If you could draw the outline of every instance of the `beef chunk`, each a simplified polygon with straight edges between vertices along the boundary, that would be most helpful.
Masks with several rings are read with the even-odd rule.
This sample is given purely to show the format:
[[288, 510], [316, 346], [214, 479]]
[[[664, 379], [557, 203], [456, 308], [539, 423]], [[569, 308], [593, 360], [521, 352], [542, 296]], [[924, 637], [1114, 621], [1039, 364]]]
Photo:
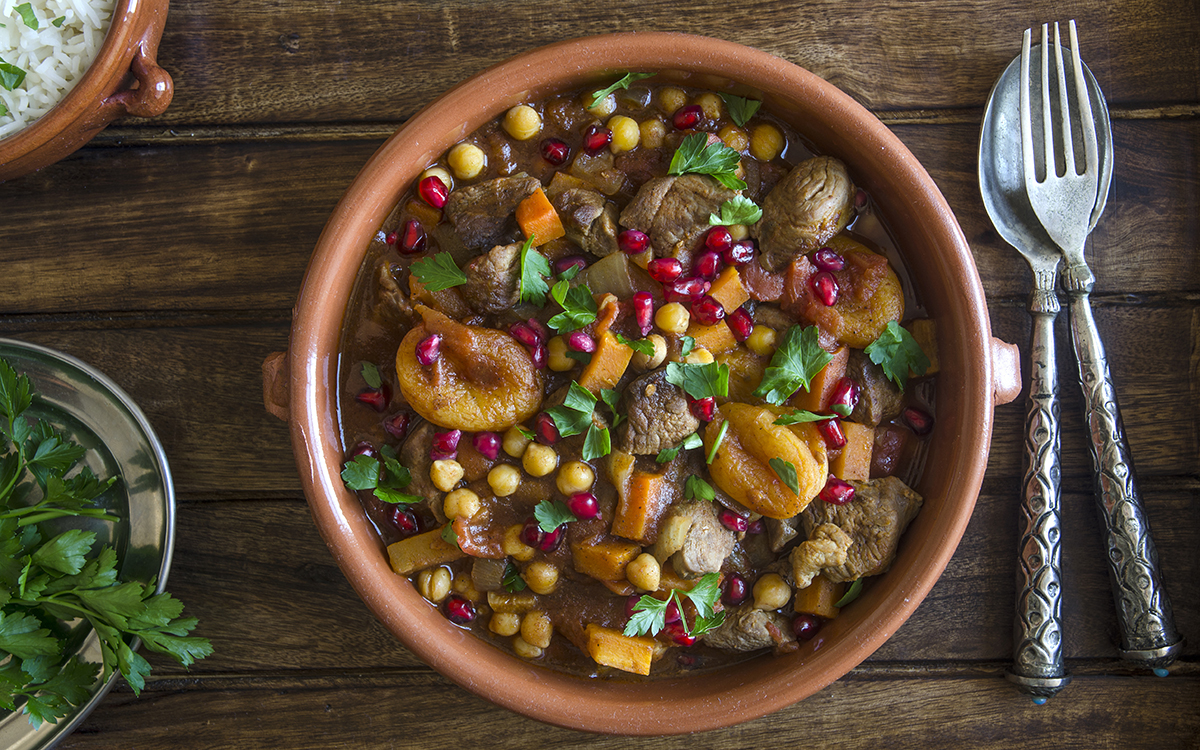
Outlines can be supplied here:
[[748, 184], [743, 194], [758, 204], [762, 204], [764, 198], [786, 174], [787, 170], [783, 167], [774, 163], [764, 163], [754, 159], [746, 159], [741, 162], [744, 170], [744, 181]]
[[791, 626], [787, 618], [777, 612], [769, 612], [754, 608], [752, 603], [748, 602], [735, 609], [726, 609], [725, 620], [721, 626], [703, 635], [702, 639], [706, 645], [716, 648], [735, 651], [750, 651], [780, 645], [783, 641], [791, 639]]
[[798, 534], [799, 519], [795, 517], [783, 519], [763, 518], [771, 550], [775, 553], [781, 552]]
[[721, 524], [713, 503], [706, 501], [692, 501], [675, 506], [670, 513], [691, 518], [692, 522], [684, 540], [683, 547], [672, 556], [671, 560], [677, 572], [686, 578], [698, 577], [707, 573], [719, 571], [724, 561], [733, 550], [736, 543], [736, 535]]
[[895, 477], [886, 477], [865, 482], [851, 481], [856, 491], [852, 501], [843, 505], [828, 504], [817, 497], [801, 515], [806, 533], [811, 537], [817, 527], [823, 524], [834, 524], [852, 538], [845, 564], [832, 568], [824, 568], [824, 575], [833, 582], [845, 582], [886, 571], [895, 555], [901, 535], [920, 509], [923, 501], [920, 496]]
[[816, 527], [808, 539], [793, 549], [789, 559], [792, 567], [792, 581], [797, 588], [807, 588], [812, 582], [813, 578], [826, 568], [835, 568], [847, 562], [849, 549], [854, 541], [835, 524], [826, 523]]
[[430, 478], [430, 468], [432, 464], [431, 449], [435, 426], [431, 423], [422, 421], [415, 429], [411, 429], [408, 436], [398, 452], [397, 457], [401, 464], [411, 471], [411, 482], [403, 492], [431, 499], [428, 506], [440, 523], [446, 523], [448, 519], [443, 514], [441, 501], [431, 500], [443, 494], [434, 487]]
[[851, 415], [850, 420], [875, 427], [899, 414], [903, 404], [903, 393], [884, 373], [882, 367], [872, 362], [862, 350], [851, 349], [847, 364], [846, 376], [858, 384], [861, 389], [860, 398]]
[[792, 169], [767, 195], [762, 204], [763, 218], [751, 230], [759, 240], [760, 261], [767, 270], [778, 271], [789, 266], [796, 255], [816, 251], [825, 242], [846, 227], [852, 217], [856, 190], [842, 162], [834, 158], [823, 156], [805, 160]]
[[383, 319], [399, 323], [406, 326], [411, 324], [413, 312], [411, 302], [408, 296], [401, 288], [397, 277], [402, 270], [399, 264], [387, 263], [380, 263], [377, 272], [377, 279], [379, 287], [378, 296], [378, 308]]
[[640, 230], [648, 234], [656, 257], [678, 257], [685, 266], [689, 265], [692, 251], [710, 227], [708, 218], [711, 213], [718, 213], [722, 204], [736, 195], [707, 175], [688, 174], [655, 178], [646, 182], [620, 216], [621, 226]]
[[602, 258], [618, 250], [617, 237], [617, 209], [600, 192], [585, 188], [570, 188], [556, 195], [552, 202], [562, 221], [567, 238], [579, 246], [583, 250]]
[[460, 294], [475, 312], [482, 314], [500, 314], [514, 307], [519, 302], [519, 285], [521, 244], [515, 243], [508, 245], [498, 245], [488, 252], [477, 257], [463, 269], [468, 281], [459, 287]]
[[464, 245], [470, 250], [479, 251], [514, 238], [515, 233], [519, 230], [515, 221], [514, 213], [518, 204], [540, 187], [540, 182], [535, 178], [522, 173], [511, 177], [501, 177], [455, 189], [451, 192], [444, 208], [444, 213]]
[[661, 450], [676, 446], [686, 437], [699, 429], [700, 423], [690, 410], [687, 397], [681, 389], [667, 381], [665, 369], [658, 369], [640, 376], [631, 382], [624, 392], [624, 408], [627, 418], [620, 426], [618, 437], [621, 450], [636, 455], [655, 455]]

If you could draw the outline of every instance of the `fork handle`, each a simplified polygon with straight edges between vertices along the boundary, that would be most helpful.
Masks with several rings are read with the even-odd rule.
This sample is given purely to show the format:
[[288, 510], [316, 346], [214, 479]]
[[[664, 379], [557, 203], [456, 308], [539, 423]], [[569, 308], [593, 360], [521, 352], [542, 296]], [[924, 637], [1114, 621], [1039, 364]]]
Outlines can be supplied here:
[[1085, 274], [1068, 273], [1067, 285], [1070, 298], [1071, 330], [1079, 371], [1096, 481], [1098, 508], [1105, 527], [1105, 543], [1122, 639], [1121, 650], [1123, 658], [1149, 668], [1162, 669], [1172, 663], [1184, 644], [1175, 627], [1170, 599], [1162, 585], [1156, 550], [1142, 504], [1105, 353], [1092, 313], [1090, 299], [1091, 273]]
[[1054, 274], [1034, 274], [1037, 282], [1029, 304], [1032, 320], [1030, 389], [1028, 397], [1025, 434], [1026, 464], [1023, 487], [1013, 665], [1006, 675], [1024, 693], [1041, 702], [1054, 695], [1070, 681], [1063, 668], [1061, 603], [1062, 591], [1060, 568], [1061, 537], [1058, 380], [1054, 340], [1054, 324], [1060, 307], [1054, 291]]

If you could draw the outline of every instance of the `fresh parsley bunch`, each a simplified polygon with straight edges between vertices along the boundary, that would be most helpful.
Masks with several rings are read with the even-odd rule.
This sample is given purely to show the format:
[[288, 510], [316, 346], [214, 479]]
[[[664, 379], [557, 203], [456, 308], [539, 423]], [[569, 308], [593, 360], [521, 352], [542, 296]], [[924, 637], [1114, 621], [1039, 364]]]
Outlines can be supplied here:
[[[102, 667], [105, 679], [118, 668], [135, 693], [141, 692], [151, 665], [128, 645], [137, 636], [150, 650], [170, 655], [186, 667], [213, 652], [209, 640], [188, 635], [197, 624], [196, 618], [181, 618], [182, 604], [166, 593], [155, 594], [155, 584], [118, 581], [118, 555], [107, 544], [91, 557], [97, 534], [75, 528], [47, 538], [38, 524], [66, 516], [113, 518], [96, 502], [117, 481], [115, 477], [103, 481], [85, 466], [71, 473], [86, 449], [56, 432], [47, 422], [23, 417], [35, 395], [29, 380], [0, 358], [0, 462], [0, 708], [15, 712], [19, 699], [35, 729], [45, 722], [55, 723], [91, 696], [91, 686]], [[84, 663], [68, 652], [60, 622], [85, 618], [100, 637], [103, 665]]]

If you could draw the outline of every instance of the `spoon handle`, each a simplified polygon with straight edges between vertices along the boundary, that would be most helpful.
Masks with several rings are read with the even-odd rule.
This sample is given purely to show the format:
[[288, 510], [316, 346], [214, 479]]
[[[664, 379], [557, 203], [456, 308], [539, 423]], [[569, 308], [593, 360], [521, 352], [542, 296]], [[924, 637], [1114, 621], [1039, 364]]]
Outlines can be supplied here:
[[1098, 508], [1105, 527], [1105, 545], [1122, 638], [1122, 657], [1150, 668], [1161, 669], [1173, 662], [1184, 642], [1175, 627], [1170, 599], [1162, 585], [1156, 550], [1145, 515], [1104, 349], [1092, 315], [1090, 302], [1091, 274], [1084, 269], [1073, 269], [1068, 274], [1067, 285], [1070, 297], [1071, 329], [1082, 387], [1096, 482]]
[[1063, 668], [1061, 604], [1062, 592], [1060, 569], [1061, 538], [1058, 380], [1054, 340], [1054, 324], [1060, 307], [1054, 291], [1054, 271], [1052, 267], [1049, 272], [1035, 272], [1035, 288], [1030, 298], [1029, 309], [1033, 322], [1031, 342], [1031, 369], [1025, 433], [1026, 470], [1024, 475], [1016, 615], [1014, 633], [1014, 663], [1006, 676], [1024, 693], [1041, 702], [1053, 696], [1070, 681]]

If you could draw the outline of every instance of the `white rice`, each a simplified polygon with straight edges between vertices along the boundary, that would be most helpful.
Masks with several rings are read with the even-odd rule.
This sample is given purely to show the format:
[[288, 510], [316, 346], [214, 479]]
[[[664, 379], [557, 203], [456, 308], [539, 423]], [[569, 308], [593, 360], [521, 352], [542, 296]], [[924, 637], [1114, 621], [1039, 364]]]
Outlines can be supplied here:
[[[0, 139], [15, 134], [50, 110], [83, 76], [100, 49], [110, 22], [115, 0], [0, 0], [0, 60], [26, 72], [24, 80], [11, 91], [0, 85]], [[26, 24], [16, 7], [29, 3], [38, 23], [36, 30]], [[63, 18], [60, 26], [55, 26], [53, 21]]]

